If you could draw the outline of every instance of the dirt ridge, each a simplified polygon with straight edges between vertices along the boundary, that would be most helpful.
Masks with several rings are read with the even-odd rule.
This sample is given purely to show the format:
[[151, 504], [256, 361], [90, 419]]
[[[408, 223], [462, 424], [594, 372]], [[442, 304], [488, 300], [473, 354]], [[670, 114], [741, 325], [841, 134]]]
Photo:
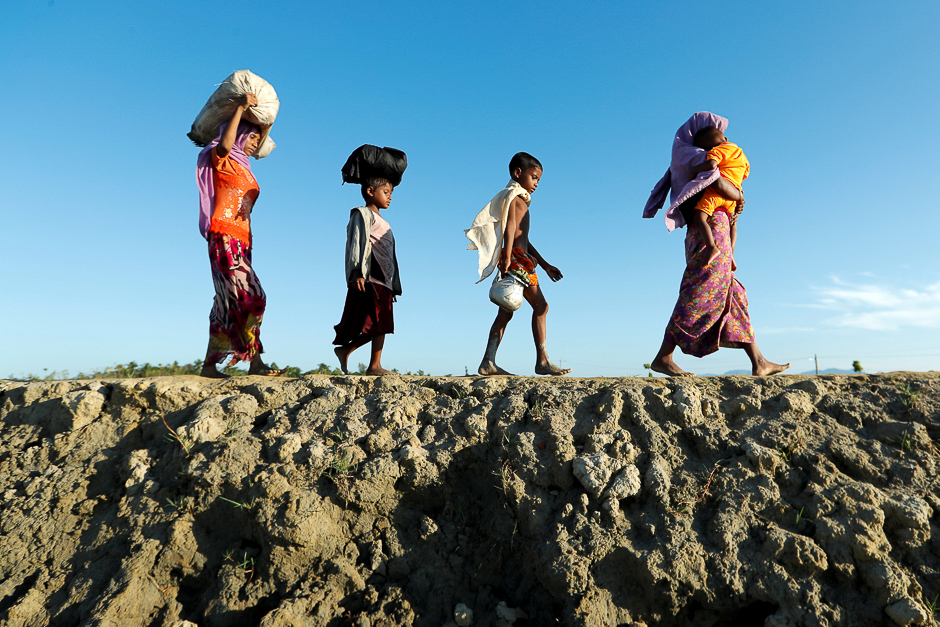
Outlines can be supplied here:
[[298, 379], [163, 377], [149, 379], [0, 383], [0, 627], [100, 625], [216, 626], [383, 625], [768, 625], [929, 625], [940, 588], [940, 372], [849, 376], [578, 379], [309, 376]]

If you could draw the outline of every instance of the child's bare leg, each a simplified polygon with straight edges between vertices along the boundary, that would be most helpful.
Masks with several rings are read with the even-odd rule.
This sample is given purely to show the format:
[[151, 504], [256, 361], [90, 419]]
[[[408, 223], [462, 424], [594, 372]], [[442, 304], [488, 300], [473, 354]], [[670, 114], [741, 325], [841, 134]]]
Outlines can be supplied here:
[[370, 364], [367, 370], [367, 374], [378, 376], [390, 374], [395, 374], [392, 372], [384, 369], [381, 364], [381, 357], [384, 346], [385, 334], [381, 334], [372, 337], [371, 355]]
[[559, 376], [569, 373], [572, 369], [564, 369], [552, 363], [548, 357], [546, 348], [547, 330], [547, 318], [548, 304], [538, 285], [528, 287], [524, 291], [524, 296], [533, 309], [532, 322], [532, 331], [536, 347], [537, 357], [535, 369], [535, 374]]
[[512, 375], [495, 364], [496, 353], [504, 333], [506, 326], [513, 316], [513, 312], [509, 312], [500, 308], [495, 320], [491, 328], [485, 354], [478, 369], [478, 373], [485, 376], [490, 375]]
[[667, 336], [664, 336], [663, 342], [659, 351], [650, 365], [650, 369], [654, 371], [671, 377], [682, 376], [695, 376], [694, 374], [683, 370], [675, 363], [672, 356], [676, 348], [676, 343]]
[[216, 378], [223, 379], [230, 378], [230, 375], [220, 372], [217, 368], [215, 363], [208, 361], [212, 351], [211, 343], [207, 348], [206, 356], [204, 362], [200, 375], [201, 376], [209, 378]]
[[692, 219], [693, 225], [699, 232], [704, 240], [705, 244], [705, 251], [707, 255], [706, 265], [711, 263], [720, 255], [720, 250], [716, 243], [710, 226], [708, 222], [709, 215], [704, 212], [696, 209], [693, 213]]
[[338, 346], [333, 350], [340, 362], [342, 372], [348, 375], [348, 357], [354, 350], [362, 346], [370, 341], [373, 337], [363, 334], [362, 334], [351, 342], [345, 345]]

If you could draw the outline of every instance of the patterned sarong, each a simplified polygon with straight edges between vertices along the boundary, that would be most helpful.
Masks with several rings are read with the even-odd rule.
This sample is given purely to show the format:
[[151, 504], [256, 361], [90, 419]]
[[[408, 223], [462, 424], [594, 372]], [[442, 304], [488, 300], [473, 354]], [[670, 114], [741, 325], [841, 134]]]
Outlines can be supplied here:
[[537, 275], [535, 271], [537, 264], [536, 259], [520, 248], [514, 247], [511, 252], [510, 266], [508, 272], [520, 275], [526, 278], [533, 287], [539, 284]]
[[212, 364], [220, 363], [231, 356], [230, 365], [249, 360], [263, 352], [260, 336], [260, 328], [266, 304], [266, 296], [256, 275], [251, 266], [251, 248], [234, 237], [210, 231], [208, 238], [208, 247], [215, 293], [214, 303], [210, 315], [210, 350], [206, 362]]
[[685, 353], [700, 358], [717, 351], [720, 346], [733, 346], [737, 343], [749, 344], [755, 342], [748, 311], [748, 305], [745, 287], [734, 277], [731, 267], [730, 225], [727, 212], [716, 212], [709, 219], [714, 238], [721, 251], [717, 259], [708, 266], [703, 265], [706, 258], [703, 238], [697, 229], [689, 227], [685, 242], [687, 266], [682, 278], [678, 299], [665, 333]]

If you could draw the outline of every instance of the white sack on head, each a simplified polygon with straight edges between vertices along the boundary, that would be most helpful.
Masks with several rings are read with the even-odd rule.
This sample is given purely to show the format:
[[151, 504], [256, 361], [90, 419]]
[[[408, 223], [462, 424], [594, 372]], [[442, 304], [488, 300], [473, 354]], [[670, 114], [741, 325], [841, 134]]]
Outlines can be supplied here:
[[[210, 97], [196, 118], [188, 137], [198, 146], [205, 146], [217, 137], [221, 126], [229, 121], [237, 108], [237, 101], [246, 94], [250, 93], [257, 96], [258, 104], [247, 109], [243, 115], [243, 119], [258, 124], [264, 128], [274, 123], [279, 109], [279, 101], [275, 90], [267, 81], [248, 70], [238, 70], [225, 79]], [[257, 159], [267, 156], [276, 146], [265, 129], [259, 148], [253, 156]]]

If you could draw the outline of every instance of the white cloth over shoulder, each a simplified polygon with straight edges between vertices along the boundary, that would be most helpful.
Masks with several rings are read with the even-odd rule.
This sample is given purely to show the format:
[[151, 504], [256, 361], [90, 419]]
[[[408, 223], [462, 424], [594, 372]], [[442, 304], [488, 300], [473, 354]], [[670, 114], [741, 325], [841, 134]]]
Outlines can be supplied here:
[[513, 200], [519, 195], [529, 206], [531, 199], [529, 194], [516, 180], [511, 180], [476, 216], [470, 229], [465, 230], [466, 237], [471, 241], [467, 250], [479, 250], [479, 283], [489, 277], [497, 266], [510, 206]]

